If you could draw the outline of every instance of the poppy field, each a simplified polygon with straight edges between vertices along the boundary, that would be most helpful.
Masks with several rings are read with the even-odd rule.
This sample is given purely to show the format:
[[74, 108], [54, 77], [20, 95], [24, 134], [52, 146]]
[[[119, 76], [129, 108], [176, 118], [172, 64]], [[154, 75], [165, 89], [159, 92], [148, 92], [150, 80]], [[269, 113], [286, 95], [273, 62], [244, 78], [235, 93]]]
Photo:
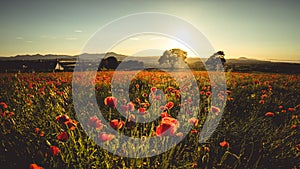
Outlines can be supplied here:
[[[125, 91], [121, 88], [114, 88], [120, 97], [112, 97], [111, 84], [115, 71], [99, 71], [93, 82], [77, 79], [82, 89], [92, 82], [94, 88], [90, 92], [94, 92], [98, 107], [106, 121], [99, 119], [100, 115], [84, 107], [90, 107], [89, 103], [82, 105], [81, 112], [76, 112], [73, 101], [72, 81], [74, 77], [72, 72], [38, 73], [2, 73], [0, 77], [0, 166], [4, 168], [58, 169], [63, 168], [101, 169], [106, 168], [295, 168], [300, 167], [300, 75], [296, 74], [248, 73], [226, 72], [226, 92], [215, 93], [218, 99], [226, 103], [222, 114], [222, 105], [211, 105], [211, 98], [214, 94], [207, 71], [192, 71], [197, 83], [198, 93], [190, 92], [189, 88], [179, 88], [178, 84], [167, 72], [143, 71], [137, 74], [128, 86], [129, 98], [125, 98]], [[146, 140], [150, 138], [160, 138], [160, 142], [150, 147], [147, 141], [139, 146], [126, 146], [118, 140], [115, 133]], [[211, 136], [203, 143], [199, 143], [198, 138], [202, 131], [205, 121], [221, 116], [218, 126]], [[152, 156], [144, 153], [149, 152], [155, 154], [173, 138], [181, 138], [180, 142], [174, 145], [167, 151]], [[142, 158], [131, 158], [130, 154], [135, 153], [134, 149], [140, 149], [146, 151], [140, 151]], [[151, 122], [143, 123], [138, 122], [145, 117], [156, 117]], [[81, 93], [87, 90], [77, 90], [76, 96], [84, 96], [78, 100], [89, 100]], [[192, 126], [190, 131], [185, 135], [181, 127]], [[184, 72], [178, 72], [182, 82], [186, 81]], [[120, 77], [115, 85], [121, 87], [124, 83]], [[110, 146], [110, 152], [98, 144]], [[115, 132], [109, 132], [108, 128], [112, 128]], [[128, 72], [124, 71], [122, 76], [126, 76]], [[198, 101], [195, 106], [195, 95]], [[179, 116], [185, 123], [178, 120]], [[127, 154], [122, 156], [116, 154]]]

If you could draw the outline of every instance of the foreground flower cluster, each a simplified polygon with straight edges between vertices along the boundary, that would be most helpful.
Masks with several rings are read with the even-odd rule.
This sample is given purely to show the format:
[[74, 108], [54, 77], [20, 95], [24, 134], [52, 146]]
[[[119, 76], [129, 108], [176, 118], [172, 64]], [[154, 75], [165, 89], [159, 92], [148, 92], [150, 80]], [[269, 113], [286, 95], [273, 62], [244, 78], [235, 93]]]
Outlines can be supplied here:
[[[32, 169], [53, 168], [213, 168], [237, 168], [241, 167], [252, 168], [297, 168], [300, 155], [299, 127], [300, 99], [299, 75], [293, 75], [242, 73], [227, 73], [227, 92], [212, 93], [210, 82], [205, 72], [193, 72], [198, 83], [199, 93], [190, 92], [188, 84], [183, 88], [179, 88], [177, 83], [167, 73], [159, 72], [142, 72], [136, 75], [129, 87], [130, 93], [128, 98], [119, 98], [112, 96], [110, 84], [114, 72], [108, 71], [98, 73], [94, 83], [98, 106], [105, 119], [100, 118], [100, 115], [88, 109], [75, 113], [72, 101], [72, 73], [45, 73], [3, 74], [0, 78], [1, 87], [0, 94], [0, 136], [1, 140], [0, 159], [1, 168], [28, 168]], [[154, 152], [159, 150], [169, 138], [183, 138], [181, 142], [165, 153], [153, 157], [136, 159], [117, 156], [101, 148], [96, 143], [115, 145], [115, 152], [131, 153], [131, 149], [139, 147], [123, 148], [115, 133], [123, 134], [130, 137], [143, 138], [155, 137], [164, 140], [150, 151]], [[205, 120], [210, 120], [221, 115], [221, 105], [210, 105], [213, 94], [227, 103], [221, 121], [213, 135], [203, 144], [198, 144], [198, 138], [202, 131]], [[123, 79], [117, 79], [117, 90], [121, 97], [124, 92]], [[189, 126], [193, 127], [185, 137], [181, 127]], [[149, 117], [156, 117], [152, 122], [144, 123], [138, 123]], [[183, 71], [180, 76], [182, 81], [188, 81]], [[197, 100], [192, 96], [199, 95], [199, 105], [193, 105]], [[80, 81], [83, 88], [92, 82]], [[146, 142], [141, 147], [148, 149]], [[128, 72], [121, 72], [125, 78]], [[83, 108], [87, 108], [93, 103], [89, 103]], [[179, 123], [179, 117], [184, 121]], [[182, 109], [183, 114], [179, 114]]]

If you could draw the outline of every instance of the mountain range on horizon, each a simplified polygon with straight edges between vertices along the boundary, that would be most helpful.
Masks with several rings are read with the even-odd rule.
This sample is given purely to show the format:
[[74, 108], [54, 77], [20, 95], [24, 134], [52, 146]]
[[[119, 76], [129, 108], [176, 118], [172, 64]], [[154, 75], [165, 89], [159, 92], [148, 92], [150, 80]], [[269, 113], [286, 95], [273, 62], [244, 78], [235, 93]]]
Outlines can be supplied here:
[[[29, 55], [30, 54], [25, 55], [5, 56], [0, 56], [0, 61], [13, 60], [55, 60], [53, 59], [62, 60], [76, 60], [78, 56], [83, 57], [95, 57], [97, 56], [106, 58], [112, 56], [116, 58], [117, 60], [121, 61], [127, 57], [130, 57], [131, 60], [137, 60], [141, 61], [146, 60], [155, 60], [159, 58], [161, 56], [130, 56], [113, 52], [109, 52], [107, 53], [95, 54], [91, 54], [85, 53], [78, 55], [70, 55], [50, 54], [43, 55], [39, 54]], [[291, 63], [300, 64], [300, 59], [298, 60], [285, 60], [273, 59], [265, 60], [254, 58], [247, 57], [227, 58], [225, 57], [226, 60], [233, 62], [272, 62]], [[200, 58], [203, 62], [204, 61], [209, 57], [187, 57], [187, 61], [190, 62], [199, 61]]]

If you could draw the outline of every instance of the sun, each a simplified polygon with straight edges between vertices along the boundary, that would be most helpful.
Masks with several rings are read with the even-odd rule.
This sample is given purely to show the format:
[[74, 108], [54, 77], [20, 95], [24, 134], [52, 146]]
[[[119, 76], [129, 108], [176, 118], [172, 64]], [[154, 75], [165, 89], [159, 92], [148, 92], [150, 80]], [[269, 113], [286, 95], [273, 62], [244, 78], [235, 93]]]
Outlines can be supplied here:
[[169, 50], [174, 48], [178, 48], [187, 52], [188, 56], [197, 56], [192, 50], [183, 43], [178, 40], [163, 35], [149, 34], [144, 34], [142, 35], [138, 35], [129, 37], [119, 42], [112, 47], [110, 51], [127, 55], [134, 56], [141, 56], [139, 55], [146, 56], [158, 56], [162, 55], [165, 50]]

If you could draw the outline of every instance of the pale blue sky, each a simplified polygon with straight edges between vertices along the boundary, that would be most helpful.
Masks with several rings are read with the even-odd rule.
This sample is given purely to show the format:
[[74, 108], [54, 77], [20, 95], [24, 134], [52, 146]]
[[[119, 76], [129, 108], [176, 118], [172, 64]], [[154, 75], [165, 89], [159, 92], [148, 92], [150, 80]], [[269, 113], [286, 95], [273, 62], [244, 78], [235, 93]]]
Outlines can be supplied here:
[[[239, 57], [243, 56], [261, 59], [300, 60], [300, 54], [299, 50], [300, 42], [300, 19], [299, 1], [278, 1], [274, 0], [256, 1], [169, 1], [87, 1], [89, 2], [75, 0], [63, 1], [53, 1], [35, 0], [17, 1], [0, 1], [0, 19], [1, 23], [0, 40], [0, 56], [7, 56], [21, 54], [46, 54], [50, 53], [55, 54], [68, 54], [73, 55], [81, 53], [82, 48], [89, 38], [101, 27], [111, 21], [123, 16], [139, 12], [162, 12], [181, 17], [195, 26], [206, 36], [216, 50], [224, 50], [227, 57]], [[127, 54], [123, 47], [123, 51], [114, 51]], [[128, 45], [128, 53], [133, 46]]]

